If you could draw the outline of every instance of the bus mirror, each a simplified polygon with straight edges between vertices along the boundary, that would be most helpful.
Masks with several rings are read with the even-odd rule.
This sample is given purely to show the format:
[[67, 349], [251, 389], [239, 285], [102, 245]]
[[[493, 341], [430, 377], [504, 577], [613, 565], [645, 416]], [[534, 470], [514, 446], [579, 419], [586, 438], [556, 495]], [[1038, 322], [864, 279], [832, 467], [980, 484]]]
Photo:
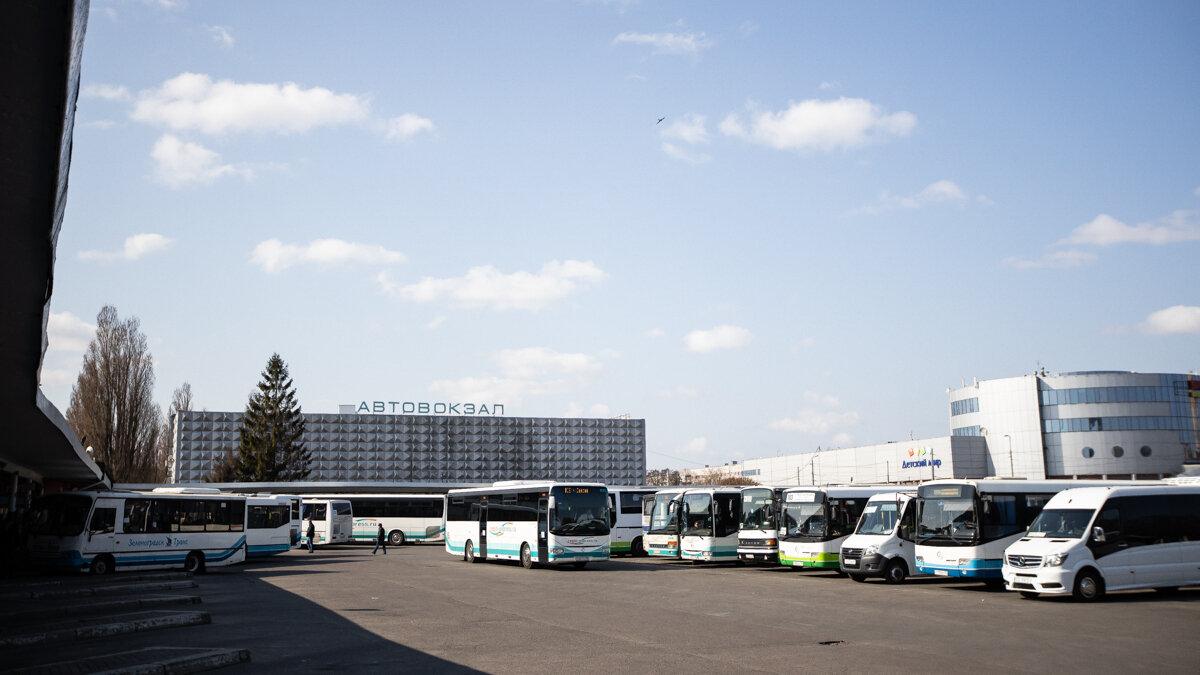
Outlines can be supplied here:
[[1105, 533], [1103, 527], [1097, 526], [1093, 527], [1092, 534], [1093, 540], [1098, 543], [1105, 543], [1106, 539]]
[[550, 495], [548, 498], [548, 503], [547, 503], [549, 511], [553, 512], [555, 509], [556, 500], [555, 495]]

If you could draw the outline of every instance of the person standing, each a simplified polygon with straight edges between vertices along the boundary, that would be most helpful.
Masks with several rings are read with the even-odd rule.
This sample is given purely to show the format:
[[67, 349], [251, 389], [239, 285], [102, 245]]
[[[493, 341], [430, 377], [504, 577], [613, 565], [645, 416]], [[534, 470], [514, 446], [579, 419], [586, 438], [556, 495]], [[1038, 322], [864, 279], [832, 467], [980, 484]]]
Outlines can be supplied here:
[[310, 554], [314, 552], [315, 526], [310, 517], [306, 531], [306, 535], [308, 546], [308, 550]]
[[382, 547], [384, 555], [387, 555], [386, 544], [386, 535], [382, 523], [379, 523], [378, 527], [375, 547], [371, 555], [375, 555], [378, 550]]

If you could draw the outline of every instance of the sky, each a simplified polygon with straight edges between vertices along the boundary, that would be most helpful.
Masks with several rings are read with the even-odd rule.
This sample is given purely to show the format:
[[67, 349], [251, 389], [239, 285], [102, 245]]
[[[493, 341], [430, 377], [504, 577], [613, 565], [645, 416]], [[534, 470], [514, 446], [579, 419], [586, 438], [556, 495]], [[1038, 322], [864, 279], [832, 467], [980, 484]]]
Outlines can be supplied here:
[[285, 359], [306, 414], [377, 401], [501, 404], [506, 415], [645, 418], [648, 468], [677, 468], [949, 434], [948, 390], [979, 379], [1088, 370], [1186, 373], [1200, 368], [1200, 285], [1191, 277], [1200, 244], [1200, 5], [1193, 2], [833, 3], [809, 2], [716, 3], [560, 0], [444, 3], [361, 3], [92, 0], [85, 40], [66, 211], [59, 239], [41, 387], [64, 413], [101, 306], [138, 319], [154, 359], [157, 402], [166, 410], [174, 389], [189, 382], [198, 410], [242, 411], [273, 352]]

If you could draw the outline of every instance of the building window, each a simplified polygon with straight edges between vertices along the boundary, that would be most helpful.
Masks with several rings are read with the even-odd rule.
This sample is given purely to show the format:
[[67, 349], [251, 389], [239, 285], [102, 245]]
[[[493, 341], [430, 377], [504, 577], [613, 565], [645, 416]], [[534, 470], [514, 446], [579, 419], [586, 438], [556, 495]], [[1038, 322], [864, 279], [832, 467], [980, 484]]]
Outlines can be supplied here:
[[979, 402], [977, 397], [951, 402], [951, 410], [952, 416], [977, 412], [979, 411]]
[[1089, 447], [1084, 447], [1082, 450], [1082, 454], [1084, 458], [1088, 458], [1089, 459], [1093, 457], [1095, 453], [1093, 448]]
[[1121, 446], [1113, 446], [1112, 451], [1113, 457], [1119, 458], [1123, 457], [1124, 451]]
[[1150, 446], [1142, 446], [1140, 449], [1140, 454], [1144, 457], [1150, 457], [1152, 453], [1152, 450]]
[[978, 425], [973, 425], [975, 426], [956, 428], [952, 429], [952, 436], [982, 436], [982, 428]]

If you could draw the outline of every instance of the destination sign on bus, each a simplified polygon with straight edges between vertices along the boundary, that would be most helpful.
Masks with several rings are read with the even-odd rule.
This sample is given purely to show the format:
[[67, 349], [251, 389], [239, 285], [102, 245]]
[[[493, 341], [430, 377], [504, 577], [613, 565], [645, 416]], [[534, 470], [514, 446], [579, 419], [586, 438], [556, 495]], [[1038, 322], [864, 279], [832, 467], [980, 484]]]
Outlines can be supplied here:
[[788, 493], [785, 500], [790, 503], [811, 503], [815, 502], [817, 493], [811, 492], [799, 492], [795, 493]]
[[929, 487], [923, 490], [924, 496], [928, 497], [957, 498], [962, 496], [962, 486], [948, 486], [946, 487]]
[[592, 488], [588, 487], [564, 487], [563, 489], [565, 494], [588, 494]]

